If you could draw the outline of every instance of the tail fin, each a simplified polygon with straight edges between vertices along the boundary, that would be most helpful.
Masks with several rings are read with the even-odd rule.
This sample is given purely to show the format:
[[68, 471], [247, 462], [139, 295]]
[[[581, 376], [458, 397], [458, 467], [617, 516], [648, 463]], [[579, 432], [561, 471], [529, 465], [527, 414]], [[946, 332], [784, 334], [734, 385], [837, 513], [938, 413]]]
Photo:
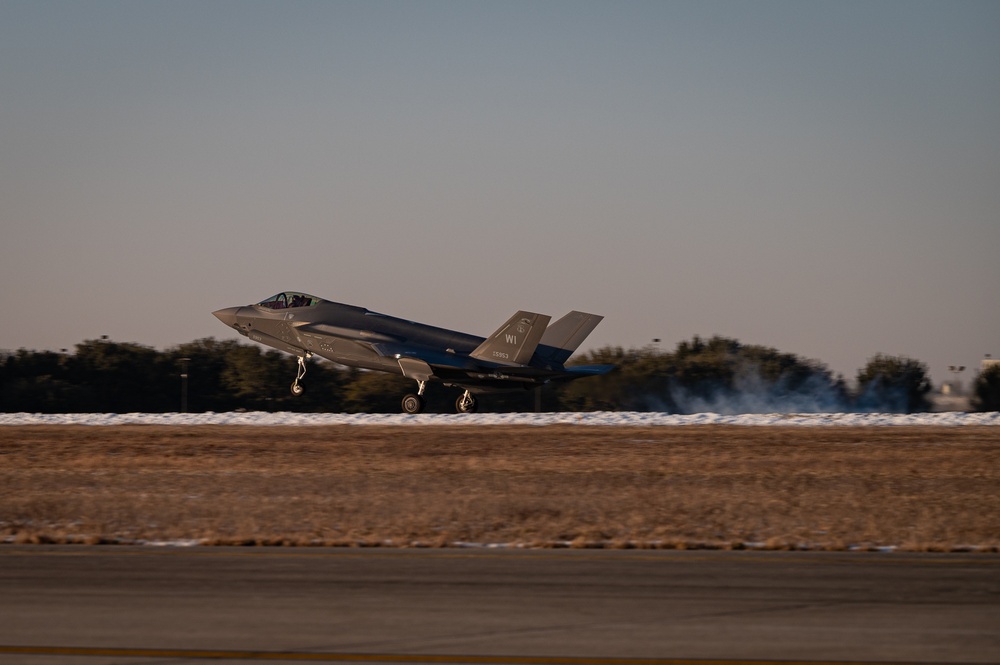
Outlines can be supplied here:
[[539, 354], [550, 360], [563, 364], [581, 344], [603, 319], [603, 316], [576, 311], [572, 311], [546, 329], [540, 341]]
[[471, 357], [490, 362], [508, 365], [528, 365], [545, 331], [551, 317], [531, 312], [519, 311], [470, 354]]

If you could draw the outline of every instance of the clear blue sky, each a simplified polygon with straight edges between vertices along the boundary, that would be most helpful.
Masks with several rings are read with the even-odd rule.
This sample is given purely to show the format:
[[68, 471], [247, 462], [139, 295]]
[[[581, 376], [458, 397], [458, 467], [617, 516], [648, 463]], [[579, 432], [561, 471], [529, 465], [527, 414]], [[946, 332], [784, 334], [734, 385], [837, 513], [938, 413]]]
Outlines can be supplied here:
[[878, 351], [926, 361], [937, 381], [948, 379], [947, 364], [977, 366], [984, 353], [1000, 354], [1000, 2], [840, 1], [545, 2], [43, 1], [0, 1], [0, 348], [60, 349], [101, 335], [163, 348], [206, 336], [235, 337], [210, 315], [213, 309], [258, 301], [281, 290], [297, 290], [407, 318], [486, 336], [518, 308], [554, 315], [578, 308], [607, 316], [585, 346], [642, 346], [659, 337], [665, 350], [694, 335], [724, 335], [822, 361], [850, 379]]

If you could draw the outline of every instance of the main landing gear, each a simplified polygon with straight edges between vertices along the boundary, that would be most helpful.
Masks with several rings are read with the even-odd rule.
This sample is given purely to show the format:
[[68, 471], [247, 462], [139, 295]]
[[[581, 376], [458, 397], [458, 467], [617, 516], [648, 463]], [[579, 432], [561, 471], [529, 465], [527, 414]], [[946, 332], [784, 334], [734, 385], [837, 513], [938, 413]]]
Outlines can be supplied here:
[[296, 377], [291, 386], [291, 391], [294, 396], [300, 396], [304, 391], [304, 387], [298, 383], [306, 375], [306, 365], [305, 361], [308, 356], [298, 356], [298, 369]]
[[457, 413], [475, 413], [478, 408], [478, 401], [474, 395], [473, 396], [469, 390], [466, 390], [463, 395], [459, 396], [456, 401], [455, 405]]
[[423, 411], [425, 407], [425, 401], [423, 397], [426, 385], [426, 381], [418, 381], [418, 390], [417, 394], [407, 394], [403, 399], [401, 404], [403, 411], [408, 414], [417, 414]]
[[[424, 410], [426, 403], [423, 396], [426, 384], [424, 381], [418, 381], [419, 388], [417, 394], [409, 394], [403, 397], [401, 405], [403, 412], [411, 415], [420, 413]], [[462, 395], [458, 397], [455, 403], [455, 408], [458, 413], [475, 413], [478, 409], [478, 400], [470, 391], [466, 390]]]

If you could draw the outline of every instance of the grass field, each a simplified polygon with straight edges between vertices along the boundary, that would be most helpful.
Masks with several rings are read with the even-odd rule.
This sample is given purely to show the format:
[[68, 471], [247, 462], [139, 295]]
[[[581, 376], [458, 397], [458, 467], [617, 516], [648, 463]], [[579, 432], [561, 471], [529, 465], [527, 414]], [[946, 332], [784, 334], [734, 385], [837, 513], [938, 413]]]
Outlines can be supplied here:
[[0, 538], [16, 543], [66, 542], [101, 543], [195, 539], [207, 544], [446, 546], [461, 543], [498, 543], [543, 546], [603, 547], [833, 549], [892, 547], [913, 551], [1000, 550], [1000, 427], [633, 427], [527, 426], [455, 427], [17, 426], [0, 428]]

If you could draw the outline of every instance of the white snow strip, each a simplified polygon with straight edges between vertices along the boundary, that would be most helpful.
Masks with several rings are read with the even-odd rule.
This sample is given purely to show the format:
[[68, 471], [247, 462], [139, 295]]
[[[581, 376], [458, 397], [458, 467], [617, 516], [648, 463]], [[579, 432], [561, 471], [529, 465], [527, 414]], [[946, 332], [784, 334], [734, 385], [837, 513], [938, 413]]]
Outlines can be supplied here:
[[0, 413], [0, 426], [29, 425], [81, 425], [104, 426], [129, 425], [244, 425], [267, 426], [378, 425], [446, 426], [465, 425], [545, 425], [568, 424], [590, 426], [676, 426], [699, 425], [784, 426], [1000, 426], [1000, 412], [975, 413], [953, 412], [909, 414], [856, 413], [802, 414], [760, 414], [726, 415], [707, 413], [688, 415], [648, 412], [524, 413], [478, 414], [340, 414], [247, 412], [189, 414], [169, 413], [156, 414], [142, 413], [115, 414], [111, 413], [68, 414]]

